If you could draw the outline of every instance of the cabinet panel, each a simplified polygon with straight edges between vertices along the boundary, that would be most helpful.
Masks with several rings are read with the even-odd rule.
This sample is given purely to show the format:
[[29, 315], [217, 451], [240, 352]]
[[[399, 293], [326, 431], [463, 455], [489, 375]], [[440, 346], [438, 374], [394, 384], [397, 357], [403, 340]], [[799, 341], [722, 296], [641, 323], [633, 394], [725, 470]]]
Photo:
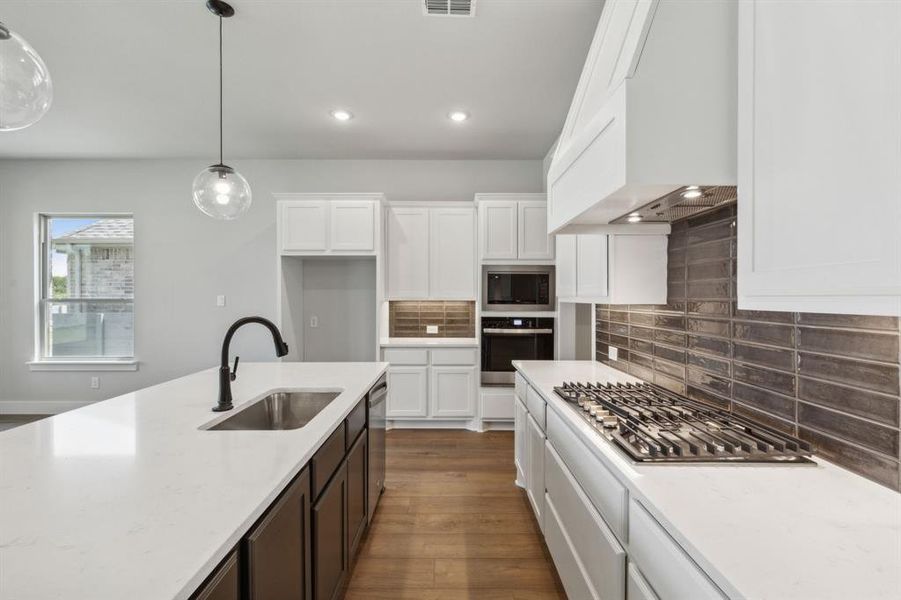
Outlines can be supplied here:
[[384, 361], [396, 365], [428, 365], [428, 350], [421, 348], [386, 348], [383, 352]]
[[330, 210], [330, 249], [341, 251], [375, 251], [375, 203], [371, 201], [336, 201], [331, 203]]
[[524, 403], [519, 397], [514, 400], [514, 459], [516, 470], [516, 484], [523, 488], [528, 488], [528, 453], [527, 449], [528, 439], [528, 413]]
[[688, 556], [651, 515], [634, 499], [630, 504], [629, 515], [629, 548], [630, 556], [640, 568], [650, 586], [663, 598], [689, 598], [699, 600], [721, 600], [725, 597], [706, 575]]
[[[347, 545], [348, 533], [347, 514], [348, 486], [346, 463], [339, 470], [312, 508], [313, 591], [313, 599], [318, 600], [333, 600], [341, 595], [344, 581], [347, 575], [349, 559]], [[269, 598], [285, 597], [276, 595]]]
[[388, 379], [389, 387], [387, 403], [387, 418], [408, 417], [426, 417], [428, 413], [428, 367], [397, 367], [391, 366], [388, 371]]
[[192, 596], [193, 600], [240, 600], [240, 576], [237, 552], [233, 552], [216, 570], [205, 585]]
[[584, 572], [584, 567], [576, 554], [560, 520], [559, 513], [551, 497], [546, 497], [547, 518], [544, 532], [545, 540], [568, 598], [584, 600], [604, 600], [594, 590]]
[[266, 600], [272, 598], [310, 598], [312, 587], [311, 579], [310, 484], [309, 471], [305, 469], [289, 487], [250, 533], [245, 540], [249, 600]]
[[628, 566], [627, 577], [627, 597], [631, 600], [660, 600], [654, 592], [650, 585], [644, 578], [640, 571], [634, 563], [630, 562]]
[[484, 420], [510, 420], [514, 418], [514, 406], [515, 394], [510, 391], [493, 390], [487, 391], [480, 391], [481, 407], [480, 417]]
[[547, 232], [547, 202], [537, 200], [533, 201], [518, 201], [518, 256], [520, 260], [527, 259], [544, 260], [553, 259], [555, 252], [553, 236], [549, 236]]
[[477, 367], [432, 367], [430, 375], [431, 388], [430, 393], [431, 413], [432, 417], [472, 417], [475, 413], [476, 381]]
[[750, 1], [739, 3], [739, 135], [738, 308], [846, 313], [899, 314], [901, 304], [901, 155], [901, 2], [772, 2]]
[[368, 436], [365, 430], [349, 451], [347, 457], [347, 478], [348, 500], [347, 504], [348, 538], [347, 543], [349, 556], [353, 557], [368, 523], [368, 480], [366, 459], [368, 447]]
[[592, 297], [599, 298], [608, 296], [608, 235], [578, 235], [577, 240], [577, 295], [581, 297]]
[[475, 211], [471, 208], [431, 208], [430, 219], [430, 297], [438, 299], [475, 299], [476, 293], [476, 234]]
[[534, 420], [539, 429], [544, 433], [546, 425], [546, 403], [543, 397], [532, 387], [528, 385], [525, 399], [529, 414]]
[[329, 201], [299, 201], [295, 202], [283, 202], [278, 205], [281, 212], [279, 220], [281, 250], [289, 252], [315, 251], [325, 252], [328, 248], [328, 223]]
[[528, 465], [529, 471], [526, 492], [541, 530], [544, 531], [544, 509], [545, 491], [544, 468], [544, 454], [545, 438], [544, 434], [530, 414], [526, 417], [528, 422], [527, 430]]
[[387, 230], [386, 234], [387, 242], [388, 299], [425, 299], [429, 297], [429, 209], [418, 207], [393, 207], [388, 211]]
[[558, 297], [563, 298], [574, 298], [577, 294], [577, 235], [557, 235], [555, 240], [556, 248], [556, 292]]
[[448, 348], [446, 349], [435, 349], [430, 351], [431, 355], [431, 365], [454, 365], [469, 366], [478, 364], [478, 348]]
[[479, 206], [482, 250], [481, 259], [516, 259], [518, 251], [517, 234], [518, 236], [517, 215], [518, 209], [516, 201], [505, 201], [496, 200], [480, 202]]
[[310, 469], [312, 484], [312, 494], [314, 499], [318, 497], [334, 473], [339, 467], [344, 459], [346, 448], [346, 424], [342, 422], [316, 452], [310, 462]]

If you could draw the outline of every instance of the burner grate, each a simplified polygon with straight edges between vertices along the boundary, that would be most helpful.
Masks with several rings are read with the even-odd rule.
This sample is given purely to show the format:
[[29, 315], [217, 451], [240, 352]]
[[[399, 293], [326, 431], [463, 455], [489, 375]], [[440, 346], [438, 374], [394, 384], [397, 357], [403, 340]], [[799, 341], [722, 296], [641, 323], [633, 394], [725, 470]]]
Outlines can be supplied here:
[[634, 460], [642, 462], [779, 462], [807, 463], [814, 449], [809, 443], [725, 410], [686, 398], [654, 384], [599, 384], [565, 383], [554, 389], [558, 396], [570, 403], [597, 431], [622, 448]]

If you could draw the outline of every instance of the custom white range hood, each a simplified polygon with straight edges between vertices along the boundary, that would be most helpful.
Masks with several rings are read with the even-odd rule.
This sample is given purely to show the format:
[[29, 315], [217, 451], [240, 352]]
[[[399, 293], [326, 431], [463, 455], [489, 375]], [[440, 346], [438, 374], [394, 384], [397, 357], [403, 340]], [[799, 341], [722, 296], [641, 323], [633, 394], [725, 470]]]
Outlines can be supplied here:
[[548, 175], [548, 232], [567, 233], [579, 225], [608, 224], [656, 200], [691, 185], [702, 189], [736, 185], [736, 135], [737, 3], [732, 0], [607, 0]]

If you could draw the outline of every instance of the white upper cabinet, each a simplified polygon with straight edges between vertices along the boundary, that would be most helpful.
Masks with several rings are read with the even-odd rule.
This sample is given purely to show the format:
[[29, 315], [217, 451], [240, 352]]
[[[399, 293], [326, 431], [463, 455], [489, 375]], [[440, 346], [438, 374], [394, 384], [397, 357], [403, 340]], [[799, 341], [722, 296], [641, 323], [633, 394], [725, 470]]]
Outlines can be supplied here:
[[542, 194], [476, 194], [476, 202], [478, 206], [480, 260], [491, 262], [551, 262], [554, 258], [554, 239], [547, 232], [547, 209], [546, 196]]
[[780, 2], [748, 0], [740, 3], [739, 100], [738, 306], [742, 309], [901, 315], [901, 94], [901, 2]]
[[471, 206], [445, 206], [433, 207], [405, 205], [395, 205], [388, 209], [387, 242], [387, 299], [475, 300], [476, 295], [476, 250], [475, 209]]
[[277, 194], [277, 232], [279, 253], [283, 255], [375, 255], [380, 233], [381, 194], [304, 194]]
[[606, 0], [548, 175], [549, 231], [560, 233], [569, 225], [607, 223], [685, 185], [736, 185], [736, 55], [737, 1], [664, 0]]
[[387, 263], [388, 299], [428, 299], [429, 292], [429, 209], [424, 207], [391, 207], [388, 211], [386, 238], [387, 238]]
[[667, 235], [620, 235], [580, 234], [580, 235], [557, 235], [557, 297], [562, 302], [617, 304], [666, 304]]
[[476, 250], [475, 229], [475, 208], [437, 208], [430, 211], [430, 295], [437, 298], [448, 299], [474, 299], [476, 294], [475, 255]]

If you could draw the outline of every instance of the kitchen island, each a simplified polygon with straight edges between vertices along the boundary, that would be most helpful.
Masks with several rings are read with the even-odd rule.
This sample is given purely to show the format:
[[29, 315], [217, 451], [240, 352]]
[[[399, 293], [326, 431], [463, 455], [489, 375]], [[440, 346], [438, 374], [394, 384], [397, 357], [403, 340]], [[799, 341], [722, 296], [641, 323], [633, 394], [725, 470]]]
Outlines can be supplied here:
[[[210, 411], [217, 399], [218, 369], [210, 369], [0, 433], [0, 595], [11, 600], [189, 599], [303, 469], [321, 446], [329, 441], [388, 367], [386, 363], [244, 363], [232, 386], [235, 409], [224, 414]], [[225, 419], [272, 391], [296, 389], [341, 392], [303, 428], [283, 431], [211, 431], [206, 428]]]
[[[516, 361], [518, 405], [527, 422], [527, 466], [524, 483], [567, 592], [571, 597], [640, 598], [712, 598], [794, 600], [895, 599], [901, 597], [901, 495], [813, 455], [815, 464], [640, 464], [631, 461], [619, 448], [598, 433], [553, 390], [565, 382], [638, 383], [639, 379], [595, 361]], [[517, 446], [522, 436], [517, 427]]]

